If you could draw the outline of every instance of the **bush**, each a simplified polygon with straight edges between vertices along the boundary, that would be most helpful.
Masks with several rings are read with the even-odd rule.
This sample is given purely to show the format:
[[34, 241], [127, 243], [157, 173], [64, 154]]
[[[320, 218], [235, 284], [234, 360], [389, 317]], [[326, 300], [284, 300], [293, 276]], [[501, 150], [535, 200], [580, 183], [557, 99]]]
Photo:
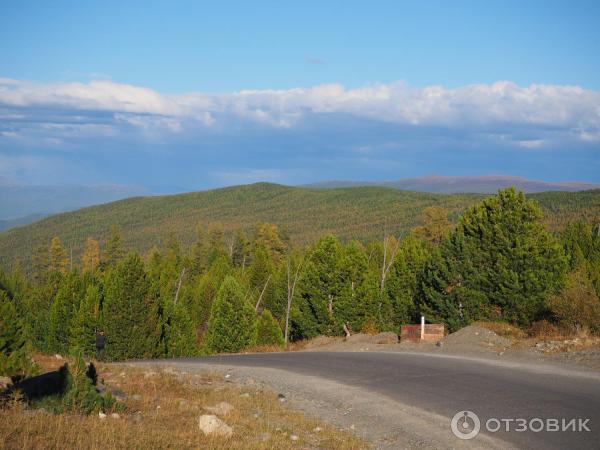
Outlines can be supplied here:
[[55, 413], [62, 413], [67, 411], [84, 414], [89, 414], [97, 411], [114, 409], [120, 407], [114, 398], [108, 393], [99, 393], [95, 386], [95, 370], [91, 364], [89, 368], [83, 359], [82, 350], [76, 350], [74, 354], [72, 365], [65, 364], [60, 369], [61, 378], [64, 379], [64, 390], [62, 394], [57, 394], [44, 397], [34, 403], [37, 408], [43, 408]]
[[272, 345], [282, 347], [284, 344], [284, 338], [283, 333], [279, 325], [272, 315], [269, 310], [265, 309], [262, 313], [258, 320], [257, 331], [257, 338], [256, 345]]
[[566, 286], [561, 293], [550, 298], [548, 302], [548, 307], [551, 312], [558, 323], [569, 331], [573, 333], [586, 329], [594, 333], [600, 333], [600, 300], [596, 294], [594, 287], [587, 273], [582, 269], [570, 275]]

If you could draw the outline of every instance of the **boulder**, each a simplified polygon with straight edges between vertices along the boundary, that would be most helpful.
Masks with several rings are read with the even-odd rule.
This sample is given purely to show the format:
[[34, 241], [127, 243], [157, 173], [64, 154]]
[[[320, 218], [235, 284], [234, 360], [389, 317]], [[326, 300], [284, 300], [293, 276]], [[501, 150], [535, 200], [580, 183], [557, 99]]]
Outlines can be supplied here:
[[205, 407], [204, 409], [213, 414], [215, 414], [219, 416], [226, 416], [234, 409], [233, 405], [230, 404], [226, 402], [219, 402], [219, 403], [213, 406]]
[[206, 435], [211, 435], [229, 438], [233, 433], [233, 429], [215, 415], [201, 415], [198, 419], [198, 426], [201, 431]]

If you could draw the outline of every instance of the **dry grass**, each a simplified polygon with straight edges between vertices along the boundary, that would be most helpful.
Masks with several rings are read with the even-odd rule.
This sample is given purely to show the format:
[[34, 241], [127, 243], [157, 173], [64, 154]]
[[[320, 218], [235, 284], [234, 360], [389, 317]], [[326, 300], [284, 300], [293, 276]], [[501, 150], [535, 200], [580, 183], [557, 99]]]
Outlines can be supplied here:
[[[99, 365], [99, 374], [106, 384], [121, 389], [127, 394], [126, 411], [118, 419], [68, 414], [57, 415], [33, 410], [26, 410], [15, 404], [0, 412], [0, 448], [7, 449], [169, 449], [207, 448], [214, 449], [286, 449], [317, 448], [354, 449], [365, 448], [366, 444], [354, 436], [309, 418], [279, 402], [274, 393], [261, 390], [256, 385], [242, 386], [227, 382], [222, 375], [216, 373], [188, 374], [167, 369], [161, 371], [123, 366], [107, 366]], [[203, 407], [217, 404], [223, 400], [236, 407], [230, 414], [222, 419], [235, 430], [230, 439], [205, 436], [197, 427], [198, 416], [205, 413]], [[39, 364], [46, 368], [65, 362], [48, 358]], [[290, 435], [297, 435], [299, 440], [293, 441]]]
[[527, 335], [524, 331], [517, 327], [504, 322], [479, 321], [474, 324], [482, 327], [494, 332], [498, 335], [509, 339], [515, 342], [524, 339]]

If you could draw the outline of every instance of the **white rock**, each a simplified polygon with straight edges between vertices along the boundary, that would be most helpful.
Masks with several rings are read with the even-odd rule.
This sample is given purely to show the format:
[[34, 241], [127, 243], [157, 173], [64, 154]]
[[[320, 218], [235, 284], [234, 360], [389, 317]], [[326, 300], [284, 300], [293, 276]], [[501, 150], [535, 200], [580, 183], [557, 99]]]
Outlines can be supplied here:
[[112, 413], [111, 416], [111, 418], [115, 419], [119, 419], [120, 417], [118, 413]]
[[204, 409], [213, 414], [215, 414], [221, 416], [225, 416], [229, 414], [234, 409], [233, 405], [230, 404], [226, 402], [219, 402], [219, 403], [213, 406], [205, 407]]
[[11, 384], [12, 384], [12, 381], [10, 377], [0, 376], [0, 390], [1, 390], [7, 387]]
[[60, 360], [64, 359], [63, 358], [60, 354], [56, 354], [54, 355], [55, 359]]
[[296, 441], [300, 438], [296, 435], [290, 435], [290, 439], [293, 441]]
[[100, 411], [98, 414], [100, 419], [104, 419], [108, 416], [106, 414]]
[[224, 437], [230, 437], [233, 433], [233, 429], [215, 415], [203, 415], [198, 418], [198, 426], [201, 431], [206, 435], [212, 435]]
[[313, 432], [318, 433], [322, 431], [322, 428], [320, 427], [315, 427], [313, 430]]

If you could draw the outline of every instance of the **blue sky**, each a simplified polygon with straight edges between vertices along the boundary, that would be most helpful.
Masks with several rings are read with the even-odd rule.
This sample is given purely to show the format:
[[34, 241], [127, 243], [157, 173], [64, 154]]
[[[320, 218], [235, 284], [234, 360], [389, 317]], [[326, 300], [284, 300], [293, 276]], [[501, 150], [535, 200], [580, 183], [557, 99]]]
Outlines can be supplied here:
[[449, 175], [509, 174], [541, 179], [600, 181], [600, 2], [573, 1], [274, 2], [85, 2], [2, 1], [0, 8], [0, 177], [8, 183], [106, 183], [139, 184], [156, 189], [195, 189], [263, 180], [294, 184], [327, 179], [375, 180], [434, 174]]

